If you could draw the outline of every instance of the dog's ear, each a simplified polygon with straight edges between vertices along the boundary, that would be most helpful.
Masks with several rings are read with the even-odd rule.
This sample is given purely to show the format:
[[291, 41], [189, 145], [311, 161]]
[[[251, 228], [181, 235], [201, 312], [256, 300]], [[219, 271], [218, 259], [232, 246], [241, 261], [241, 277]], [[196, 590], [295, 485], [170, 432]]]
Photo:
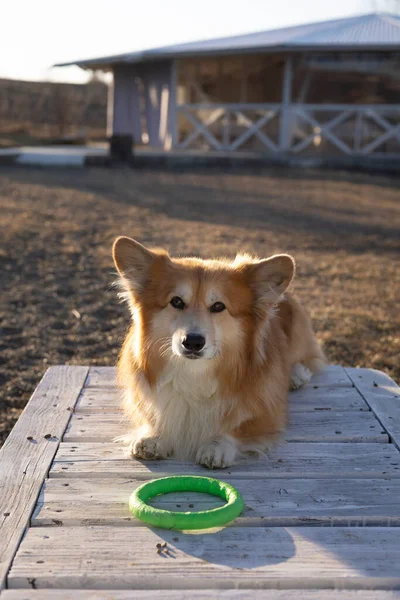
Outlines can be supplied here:
[[251, 273], [251, 280], [258, 299], [268, 303], [275, 303], [285, 291], [294, 277], [295, 269], [295, 263], [293, 258], [287, 254], [279, 254], [250, 265]]
[[157, 255], [146, 248], [138, 242], [128, 237], [119, 237], [114, 241], [112, 252], [114, 262], [119, 273], [125, 282], [134, 293], [139, 293], [144, 287], [149, 276], [151, 268], [157, 257]]

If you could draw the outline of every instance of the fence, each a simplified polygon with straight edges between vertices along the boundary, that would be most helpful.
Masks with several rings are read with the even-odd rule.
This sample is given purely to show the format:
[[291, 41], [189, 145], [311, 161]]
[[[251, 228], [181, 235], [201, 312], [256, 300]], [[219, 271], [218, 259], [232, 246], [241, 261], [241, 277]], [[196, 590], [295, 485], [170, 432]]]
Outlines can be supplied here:
[[299, 155], [355, 155], [376, 156], [389, 155], [400, 156], [400, 105], [331, 105], [291, 104], [287, 106], [279, 104], [230, 104], [189, 104], [177, 106], [178, 125], [177, 148], [211, 150], [227, 152], [241, 151], [262, 152], [276, 154], [287, 152]]

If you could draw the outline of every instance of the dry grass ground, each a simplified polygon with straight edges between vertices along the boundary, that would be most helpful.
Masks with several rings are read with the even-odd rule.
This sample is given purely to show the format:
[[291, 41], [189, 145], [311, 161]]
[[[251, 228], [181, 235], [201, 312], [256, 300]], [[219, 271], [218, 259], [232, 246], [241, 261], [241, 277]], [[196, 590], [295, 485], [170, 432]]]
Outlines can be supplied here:
[[395, 378], [400, 379], [399, 283], [400, 207], [399, 180], [376, 176], [331, 172], [272, 170], [252, 174], [209, 172], [182, 173], [122, 170], [4, 170], [0, 171], [1, 246], [0, 251], [1, 304], [0, 311], [0, 441], [5, 438], [45, 369], [51, 364], [114, 364], [128, 321], [128, 310], [119, 304], [110, 285], [114, 278], [110, 249], [114, 236], [125, 234], [136, 237], [145, 244], [164, 245], [174, 254], [191, 253], [204, 256], [234, 255], [238, 248], [266, 256], [278, 251], [288, 251], [296, 257], [299, 270], [294, 288], [311, 313], [317, 333], [331, 361], [348, 365], [373, 367], [384, 370]]

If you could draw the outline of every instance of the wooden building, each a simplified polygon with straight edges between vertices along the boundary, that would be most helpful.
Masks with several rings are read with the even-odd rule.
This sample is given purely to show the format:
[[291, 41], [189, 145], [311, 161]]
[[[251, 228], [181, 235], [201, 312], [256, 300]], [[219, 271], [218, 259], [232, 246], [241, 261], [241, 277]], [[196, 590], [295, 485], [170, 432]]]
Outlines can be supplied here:
[[400, 157], [400, 17], [383, 12], [250, 34], [165, 47], [147, 51], [73, 62], [84, 69], [100, 69], [113, 72], [113, 85], [110, 89], [109, 112], [109, 134], [116, 136], [132, 136], [136, 146], [144, 145], [168, 151], [174, 149], [225, 152], [248, 152], [282, 156], [335, 157], [339, 156]]

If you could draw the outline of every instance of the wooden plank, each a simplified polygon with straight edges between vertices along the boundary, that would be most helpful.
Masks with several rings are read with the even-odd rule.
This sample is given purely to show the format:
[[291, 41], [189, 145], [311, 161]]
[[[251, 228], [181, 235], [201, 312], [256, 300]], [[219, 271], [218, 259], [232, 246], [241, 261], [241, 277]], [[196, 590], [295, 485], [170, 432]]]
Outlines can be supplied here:
[[73, 442], [82, 441], [111, 441], [115, 438], [128, 432], [129, 430], [129, 423], [126, 416], [122, 413], [79, 413], [74, 414], [69, 424], [63, 437], [63, 441]]
[[[258, 477], [273, 478], [375, 478], [400, 478], [400, 454], [394, 445], [375, 444], [373, 448], [368, 444], [326, 443], [291, 443], [279, 445], [265, 458], [240, 461], [230, 469], [212, 471], [213, 476], [225, 478], [230, 475], [236, 478], [254, 478]], [[173, 474], [206, 474], [211, 472], [198, 465], [171, 460], [142, 462], [127, 456], [127, 450], [119, 444], [107, 443], [61, 443], [49, 474], [50, 477], [133, 477], [144, 479]]]
[[[274, 479], [262, 479], [240, 480], [229, 476], [223, 478], [242, 494], [246, 506], [241, 516], [233, 522], [235, 526], [297, 526], [301, 525], [360, 526], [400, 526], [400, 479], [389, 480], [311, 479], [293, 479], [285, 481]], [[45, 482], [31, 522], [32, 526], [144, 525], [130, 513], [128, 506], [129, 495], [144, 481], [130, 478], [116, 478], [110, 483], [110, 479], [71, 479], [50, 479]], [[195, 511], [211, 509], [224, 504], [222, 500], [212, 496], [193, 493], [180, 493], [160, 496], [151, 503], [158, 508], [175, 511]]]
[[[279, 112], [281, 106], [280, 103], [207, 103], [192, 103], [190, 104], [184, 104], [178, 105], [178, 110], [183, 112], [187, 110], [210, 110], [217, 109], [221, 108], [231, 110], [278, 110]], [[335, 105], [332, 105], [332, 110], [336, 110]], [[304, 105], [304, 106], [308, 108], [308, 105]]]
[[[95, 412], [121, 412], [121, 398], [122, 394], [118, 388], [109, 387], [105, 388], [102, 386], [90, 386], [83, 389], [75, 408], [76, 412], [84, 412], [88, 413]], [[359, 396], [362, 401], [363, 402], [361, 396]]]
[[[360, 394], [355, 388], [347, 387], [313, 387], [306, 389], [300, 389], [289, 394], [289, 400], [290, 410], [294, 412], [316, 410], [325, 410], [335, 411], [355, 410], [353, 411], [364, 410], [368, 412], [369, 408]], [[121, 392], [117, 388], [89, 387], [84, 389], [76, 405], [76, 412], [84, 412], [88, 413], [95, 412], [121, 412]]]
[[[319, 374], [314, 376], [312, 379], [303, 389], [313, 388], [315, 386], [321, 387], [326, 386], [333, 386], [350, 387], [353, 385], [344, 368], [339, 365], [329, 365]], [[90, 368], [86, 386], [91, 387], [116, 387], [117, 371], [115, 367], [95, 366]]]
[[86, 387], [111, 387], [115, 388], [117, 381], [117, 371], [116, 367], [106, 367], [96, 366], [94, 367], [90, 367], [88, 377], [86, 383]]
[[[37, 589], [49, 587], [71, 589], [97, 588], [104, 589], [169, 589], [208, 588], [211, 581], [214, 588], [303, 588], [400, 589], [400, 553], [399, 530], [395, 528], [300, 527], [296, 528], [232, 527], [200, 533], [186, 533], [140, 527], [51, 527], [31, 528], [25, 537], [16, 556], [8, 578], [8, 588], [31, 588], [33, 582]], [[156, 544], [166, 541], [169, 551], [157, 554]]]
[[383, 372], [371, 369], [363, 369], [347, 368], [346, 371], [354, 383], [356, 387], [389, 435], [392, 442], [400, 449], [400, 387], [387, 375]]
[[88, 371], [88, 367], [65, 367], [59, 366], [48, 369], [0, 452], [0, 589], [3, 587], [6, 575], [35, 505], [43, 480], [47, 473], [71, 414], [70, 410], [74, 405], [84, 384]]
[[[322, 597], [321, 590], [304, 590], [300, 589], [292, 590], [256, 590], [251, 588], [251, 598], [274, 600], [292, 600], [294, 592], [299, 600], [319, 600], [323, 597], [329, 600], [399, 600], [400, 592], [395, 590], [390, 591], [384, 590], [328, 590], [324, 589]], [[68, 590], [42, 589], [38, 590], [30, 589], [13, 589], [0, 592], [1, 600], [34, 600], [38, 599], [51, 600], [73, 600], [77, 599], [100, 600], [132, 600], [132, 591], [126, 590]], [[250, 591], [245, 589], [237, 590], [218, 590], [214, 589], [196, 590], [167, 590], [163, 589], [150, 591], [140, 590], [135, 590], [134, 598], [143, 599], [154, 598], [154, 593], [162, 593], [167, 599], [172, 598], [179, 600], [190, 600], [191, 598], [207, 600], [219, 598], [234, 600], [244, 600], [249, 598]]]
[[[380, 442], [384, 443], [388, 441], [388, 436], [371, 412], [345, 412], [316, 411], [312, 412], [292, 412], [290, 420], [291, 422], [284, 437], [289, 442], [309, 441], [332, 442]], [[129, 423], [123, 414], [111, 413], [76, 413], [72, 417], [63, 439], [66, 442], [88, 442], [109, 441], [129, 431]]]
[[[363, 590], [362, 592], [353, 590], [306, 590], [296, 589], [296, 591], [290, 590], [268, 590], [267, 594], [262, 590], [219, 590], [215, 589], [195, 590], [167, 590], [163, 589], [161, 593], [164, 600], [214, 600], [218, 598], [225, 600], [249, 600], [250, 594], [252, 600], [293, 600], [294, 594], [297, 600], [399, 600], [400, 592], [380, 590]], [[131, 590], [72, 590], [35, 590], [29, 590], [8, 590], [0, 597], [5, 600], [72, 600], [130, 600], [134, 599], [143, 600], [155, 600], [155, 590], [135, 590], [133, 597]]]
[[[298, 106], [307, 110], [311, 110], [316, 111], [323, 109], [325, 111], [337, 112], [338, 110], [342, 111], [347, 110], [357, 111], [369, 114], [370, 110], [387, 111], [389, 108], [391, 112], [396, 113], [400, 113], [398, 106], [391, 105], [385, 104], [367, 104], [363, 105], [345, 104], [309, 104], [296, 103], [296, 107]], [[336, 72], [337, 67], [335, 67]]]
[[354, 411], [367, 411], [370, 409], [360, 394], [356, 389], [349, 387], [337, 387], [333, 386], [323, 387], [313, 386], [306, 389], [303, 388], [289, 393], [289, 404], [291, 412], [304, 411], [322, 411], [326, 410], [333, 411], [345, 411], [349, 410]]
[[328, 365], [323, 371], [313, 377], [302, 389], [305, 390], [312, 388], [324, 387], [328, 386], [341, 387], [352, 387], [352, 382], [348, 376], [345, 370], [342, 366], [338, 365]]

